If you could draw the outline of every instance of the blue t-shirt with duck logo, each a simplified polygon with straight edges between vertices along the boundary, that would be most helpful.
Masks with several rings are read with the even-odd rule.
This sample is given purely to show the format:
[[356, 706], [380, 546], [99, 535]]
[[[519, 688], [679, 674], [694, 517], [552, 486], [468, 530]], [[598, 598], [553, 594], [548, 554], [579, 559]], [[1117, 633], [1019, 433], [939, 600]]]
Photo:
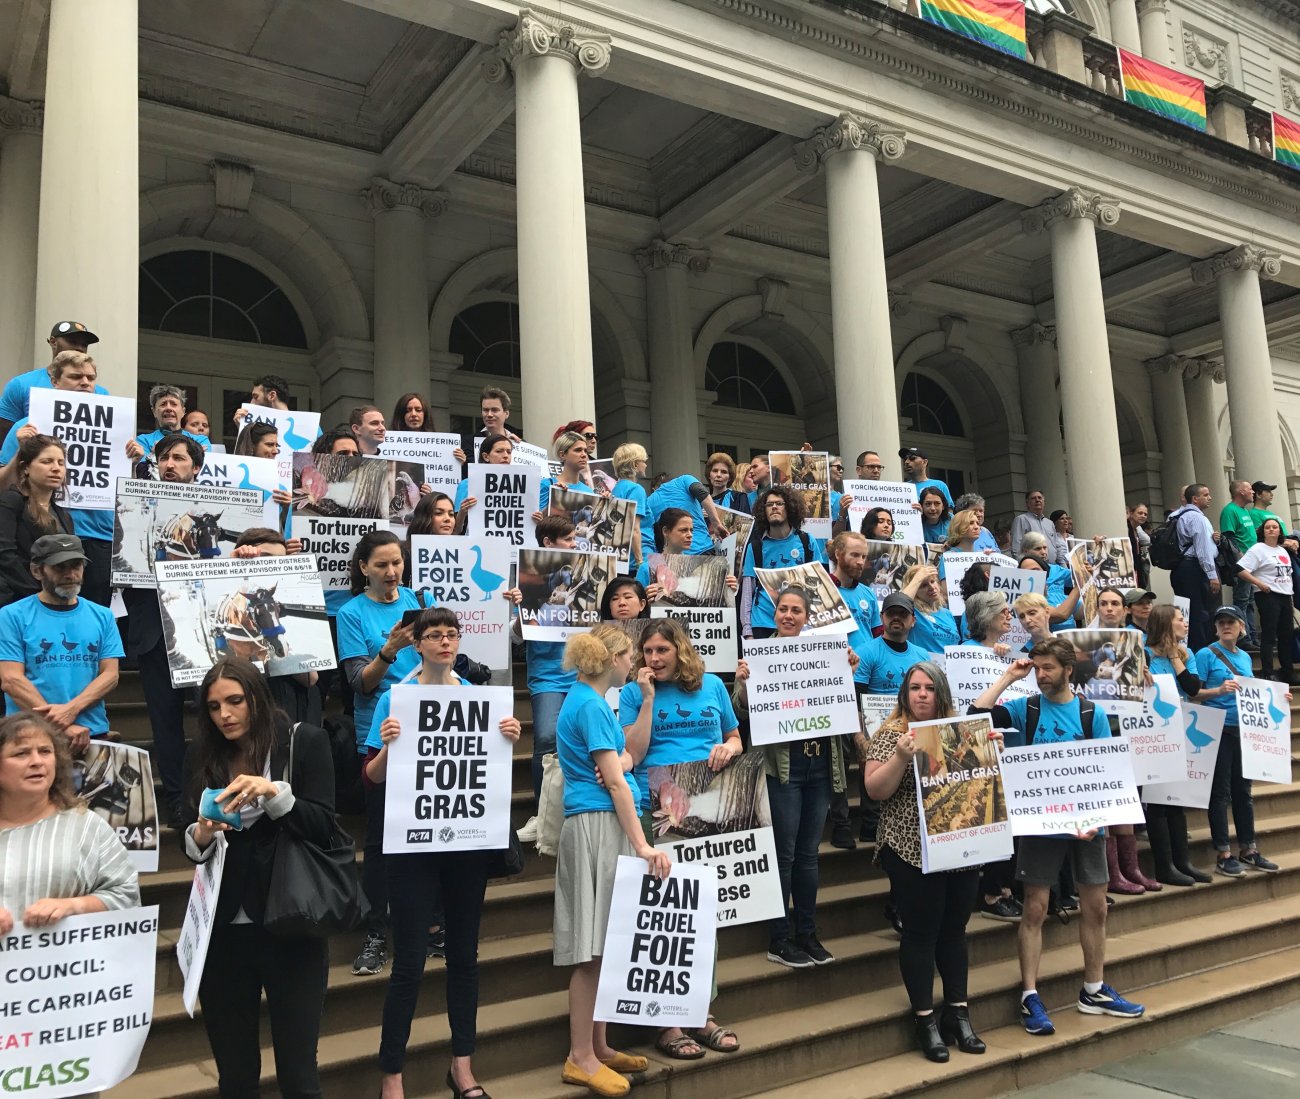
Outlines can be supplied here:
[[[1075, 698], [1065, 703], [1055, 703], [1040, 695], [1040, 714], [1033, 740], [1033, 744], [1057, 744], [1085, 739], [1082, 723], [1080, 699]], [[1026, 742], [1028, 698], [1020, 697], [1000, 703], [1012, 724], [1012, 729], [1005, 732], [1005, 743], [1010, 747], [1023, 746]], [[1106, 715], [1099, 706], [1093, 712], [1091, 739], [1107, 739], [1112, 735]]]
[[[762, 540], [762, 568], [767, 569], [777, 569], [805, 564], [811, 561], [826, 563], [825, 549], [820, 540], [805, 533], [801, 539], [800, 532], [793, 532], [784, 538], [776, 539], [764, 536]], [[757, 580], [753, 541], [746, 548], [742, 572], [743, 576], [753, 578], [756, 587], [751, 610], [751, 627], [758, 628], [775, 629], [774, 605]], [[805, 539], [811, 551], [810, 555], [805, 553], [804, 544]]]

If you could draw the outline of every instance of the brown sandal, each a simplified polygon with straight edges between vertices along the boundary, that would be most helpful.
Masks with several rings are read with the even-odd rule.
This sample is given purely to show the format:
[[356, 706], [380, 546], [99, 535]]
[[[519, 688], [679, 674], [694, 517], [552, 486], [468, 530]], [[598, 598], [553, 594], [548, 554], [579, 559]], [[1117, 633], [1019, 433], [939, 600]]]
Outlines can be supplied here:
[[[705, 1052], [700, 1041], [684, 1033], [673, 1039], [667, 1039], [665, 1031], [660, 1034], [655, 1044], [656, 1049], [671, 1059], [684, 1060], [694, 1060], [704, 1058]], [[686, 1046], [697, 1046], [695, 1053], [685, 1053], [681, 1050]]]
[[[683, 1032], [688, 1035], [698, 1044], [719, 1053], [733, 1053], [738, 1051], [740, 1047], [738, 1036], [733, 1030], [716, 1025], [712, 1025], [705, 1033], [705, 1028], [688, 1029]], [[735, 1045], [728, 1046], [722, 1043], [727, 1038], [735, 1039]], [[711, 1016], [709, 1022], [713, 1022]]]

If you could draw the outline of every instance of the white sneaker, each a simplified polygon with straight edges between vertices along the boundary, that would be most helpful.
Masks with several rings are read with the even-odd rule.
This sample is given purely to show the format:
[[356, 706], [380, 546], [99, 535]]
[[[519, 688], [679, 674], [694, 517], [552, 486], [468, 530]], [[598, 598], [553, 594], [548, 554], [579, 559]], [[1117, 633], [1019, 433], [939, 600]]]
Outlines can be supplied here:
[[521, 844], [530, 844], [536, 842], [538, 831], [538, 818], [533, 815], [517, 832], [518, 838]]

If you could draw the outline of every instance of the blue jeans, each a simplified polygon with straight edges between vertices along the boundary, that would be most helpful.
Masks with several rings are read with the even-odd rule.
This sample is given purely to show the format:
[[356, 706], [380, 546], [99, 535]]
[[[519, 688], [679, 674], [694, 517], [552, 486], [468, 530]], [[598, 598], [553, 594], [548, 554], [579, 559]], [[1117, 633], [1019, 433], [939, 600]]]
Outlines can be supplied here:
[[[815, 913], [818, 884], [818, 852], [830, 804], [831, 790], [829, 740], [799, 742], [790, 746], [790, 778], [786, 785], [769, 775], [767, 781], [778, 867], [784, 900], [793, 903], [793, 919], [796, 940], [816, 935]], [[771, 921], [769, 935], [773, 945], [792, 937], [789, 908], [785, 915]], [[814, 751], [820, 747], [818, 754], [805, 755], [805, 746]]]
[[1243, 612], [1247, 625], [1247, 633], [1246, 640], [1253, 645], [1257, 643], [1258, 637], [1251, 613], [1255, 603], [1254, 596], [1257, 589], [1252, 584], [1238, 576], [1233, 582], [1233, 605]]
[[533, 730], [533, 752], [531, 769], [534, 797], [534, 813], [537, 808], [541, 789], [543, 769], [543, 756], [556, 752], [558, 716], [566, 695], [562, 692], [546, 692], [531, 695]]

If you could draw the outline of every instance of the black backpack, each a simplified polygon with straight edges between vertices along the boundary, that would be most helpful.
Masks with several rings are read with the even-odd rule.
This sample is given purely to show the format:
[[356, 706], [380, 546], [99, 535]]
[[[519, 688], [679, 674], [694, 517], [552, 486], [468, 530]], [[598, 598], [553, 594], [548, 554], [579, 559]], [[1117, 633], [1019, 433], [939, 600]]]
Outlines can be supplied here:
[[1168, 517], [1165, 523], [1155, 528], [1150, 538], [1149, 551], [1150, 560], [1153, 566], [1168, 571], [1172, 570], [1186, 557], [1181, 545], [1177, 528], [1178, 518], [1182, 513], [1182, 508]]
[[[1032, 744], [1035, 736], [1041, 714], [1041, 695], [1035, 695], [1028, 699], [1026, 705], [1026, 726], [1025, 735], [1027, 744]], [[1092, 739], [1092, 729], [1096, 705], [1091, 699], [1077, 698], [1079, 704], [1081, 725], [1084, 733], [1084, 739]]]

